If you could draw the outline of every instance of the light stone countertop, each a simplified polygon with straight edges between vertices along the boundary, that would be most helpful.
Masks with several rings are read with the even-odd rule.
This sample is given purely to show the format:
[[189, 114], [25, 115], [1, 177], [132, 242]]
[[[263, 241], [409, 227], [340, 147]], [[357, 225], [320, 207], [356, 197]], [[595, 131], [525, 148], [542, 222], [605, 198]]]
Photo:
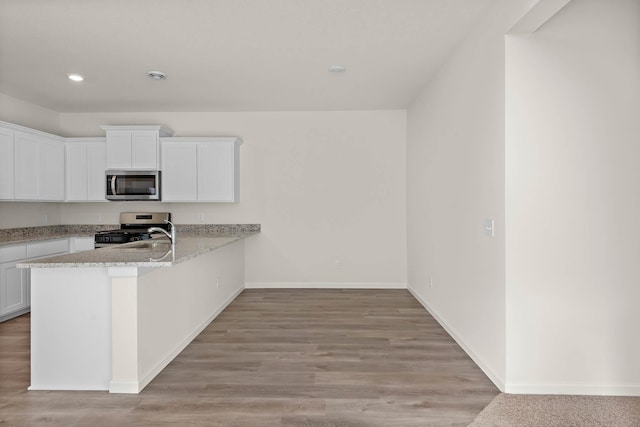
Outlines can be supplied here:
[[59, 225], [49, 226], [27, 227], [7, 229], [0, 229], [0, 246], [14, 245], [26, 243], [75, 237], [89, 237], [93, 238], [95, 233], [99, 231], [118, 229], [120, 224], [110, 225], [100, 225], [93, 224], [89, 225]]
[[[3, 246], [75, 237], [88, 237], [93, 238], [95, 234], [100, 231], [120, 229], [120, 224], [87, 224], [83, 225], [58, 225], [27, 227], [6, 229], [0, 229], [0, 247]], [[243, 233], [249, 231], [260, 231], [260, 224], [176, 224], [177, 233], [189, 233], [203, 236], [232, 236], [238, 233]]]
[[168, 239], [160, 237], [144, 241], [139, 241], [92, 250], [45, 258], [19, 263], [17, 268], [57, 268], [102, 267], [167, 267], [187, 261], [207, 252], [259, 233], [259, 231], [245, 231], [216, 236], [206, 233], [192, 232], [178, 233], [174, 248]]

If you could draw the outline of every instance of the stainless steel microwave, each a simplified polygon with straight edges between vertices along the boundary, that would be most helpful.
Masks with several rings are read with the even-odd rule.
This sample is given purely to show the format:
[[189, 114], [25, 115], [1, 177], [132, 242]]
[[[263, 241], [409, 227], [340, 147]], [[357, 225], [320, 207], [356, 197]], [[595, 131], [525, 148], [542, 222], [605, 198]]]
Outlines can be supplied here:
[[161, 176], [161, 172], [153, 170], [140, 171], [124, 170], [106, 170], [106, 199], [115, 201], [132, 200], [161, 200], [160, 194]]

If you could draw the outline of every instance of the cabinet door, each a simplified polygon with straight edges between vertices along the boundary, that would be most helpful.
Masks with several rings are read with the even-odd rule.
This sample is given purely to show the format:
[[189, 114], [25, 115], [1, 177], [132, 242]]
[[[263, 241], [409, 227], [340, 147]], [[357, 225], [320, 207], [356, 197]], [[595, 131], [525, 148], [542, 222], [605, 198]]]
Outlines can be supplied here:
[[65, 157], [64, 144], [60, 142], [47, 140], [42, 140], [42, 151], [43, 155], [42, 166], [42, 200], [48, 200], [63, 201], [65, 197]]
[[106, 201], [105, 196], [106, 189], [105, 191], [106, 182], [105, 178], [106, 162], [106, 148], [104, 142], [98, 142], [94, 143], [88, 143], [86, 148], [87, 162], [87, 187], [88, 193], [87, 200], [92, 201]]
[[15, 156], [14, 170], [15, 184], [15, 199], [20, 200], [36, 200], [40, 199], [42, 192], [42, 170], [43, 146], [38, 136], [22, 132], [16, 131], [14, 135], [15, 140], [14, 144]]
[[106, 147], [107, 169], [124, 169], [131, 168], [131, 160], [132, 136], [131, 131], [122, 131], [114, 130], [107, 132]]
[[16, 264], [20, 261], [12, 261], [0, 264], [0, 315], [4, 315], [28, 307], [28, 296], [26, 270], [16, 268]]
[[131, 167], [135, 169], [158, 169], [158, 131], [132, 131], [131, 158]]
[[202, 201], [223, 202], [236, 202], [235, 186], [236, 184], [235, 149], [235, 144], [231, 142], [203, 142], [198, 144], [198, 200]]
[[83, 251], [92, 250], [94, 249], [94, 238], [90, 237], [74, 237], [70, 239], [70, 243], [69, 245], [70, 249], [70, 253], [75, 253]]
[[0, 128], [0, 200], [10, 200], [14, 199], [14, 132], [11, 130]]
[[86, 144], [82, 143], [68, 143], [65, 145], [66, 157], [66, 200], [71, 201], [83, 201], [87, 200], [87, 149]]
[[66, 239], [61, 239], [42, 241], [32, 242], [27, 244], [27, 259], [39, 258], [68, 253], [69, 251], [69, 240], [65, 238]]
[[197, 201], [197, 144], [192, 142], [170, 142], [168, 143], [162, 143], [162, 191], [161, 196], [163, 201]]

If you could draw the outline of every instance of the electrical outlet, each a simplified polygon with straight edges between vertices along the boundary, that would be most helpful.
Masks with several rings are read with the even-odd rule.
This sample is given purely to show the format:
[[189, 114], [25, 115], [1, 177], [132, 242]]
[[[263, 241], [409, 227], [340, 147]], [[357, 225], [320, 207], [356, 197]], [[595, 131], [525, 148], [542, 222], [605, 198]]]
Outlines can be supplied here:
[[221, 285], [221, 278], [219, 274], [216, 277], [216, 289], [219, 289]]
[[335, 265], [336, 269], [341, 269], [342, 265], [342, 260], [340, 259], [336, 259], [335, 261]]
[[495, 229], [494, 228], [495, 224], [493, 219], [485, 219], [484, 222], [484, 232], [485, 236], [490, 237], [494, 237], [495, 233]]
[[96, 217], [96, 219], [97, 223], [101, 223], [102, 219], [101, 218], [101, 214], [97, 214]]
[[48, 220], [48, 215], [49, 214], [45, 213], [43, 215], [43, 220], [45, 225], [48, 225], [49, 221]]
[[205, 217], [204, 213], [199, 213], [198, 218], [199, 222], [204, 222], [205, 218]]
[[433, 284], [433, 278], [431, 277], [429, 277], [429, 288], [432, 289], [433, 289], [434, 285]]

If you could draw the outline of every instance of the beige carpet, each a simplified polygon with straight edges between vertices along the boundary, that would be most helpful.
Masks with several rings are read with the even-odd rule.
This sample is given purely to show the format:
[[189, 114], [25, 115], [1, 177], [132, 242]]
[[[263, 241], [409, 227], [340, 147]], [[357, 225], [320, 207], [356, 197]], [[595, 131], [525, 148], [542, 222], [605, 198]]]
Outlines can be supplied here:
[[520, 427], [529, 426], [541, 427], [576, 426], [599, 426], [614, 427], [623, 426], [636, 427], [640, 426], [640, 397], [584, 396], [536, 395], [522, 395], [500, 394], [486, 407], [470, 425], [470, 427], [501, 426], [516, 426]]

